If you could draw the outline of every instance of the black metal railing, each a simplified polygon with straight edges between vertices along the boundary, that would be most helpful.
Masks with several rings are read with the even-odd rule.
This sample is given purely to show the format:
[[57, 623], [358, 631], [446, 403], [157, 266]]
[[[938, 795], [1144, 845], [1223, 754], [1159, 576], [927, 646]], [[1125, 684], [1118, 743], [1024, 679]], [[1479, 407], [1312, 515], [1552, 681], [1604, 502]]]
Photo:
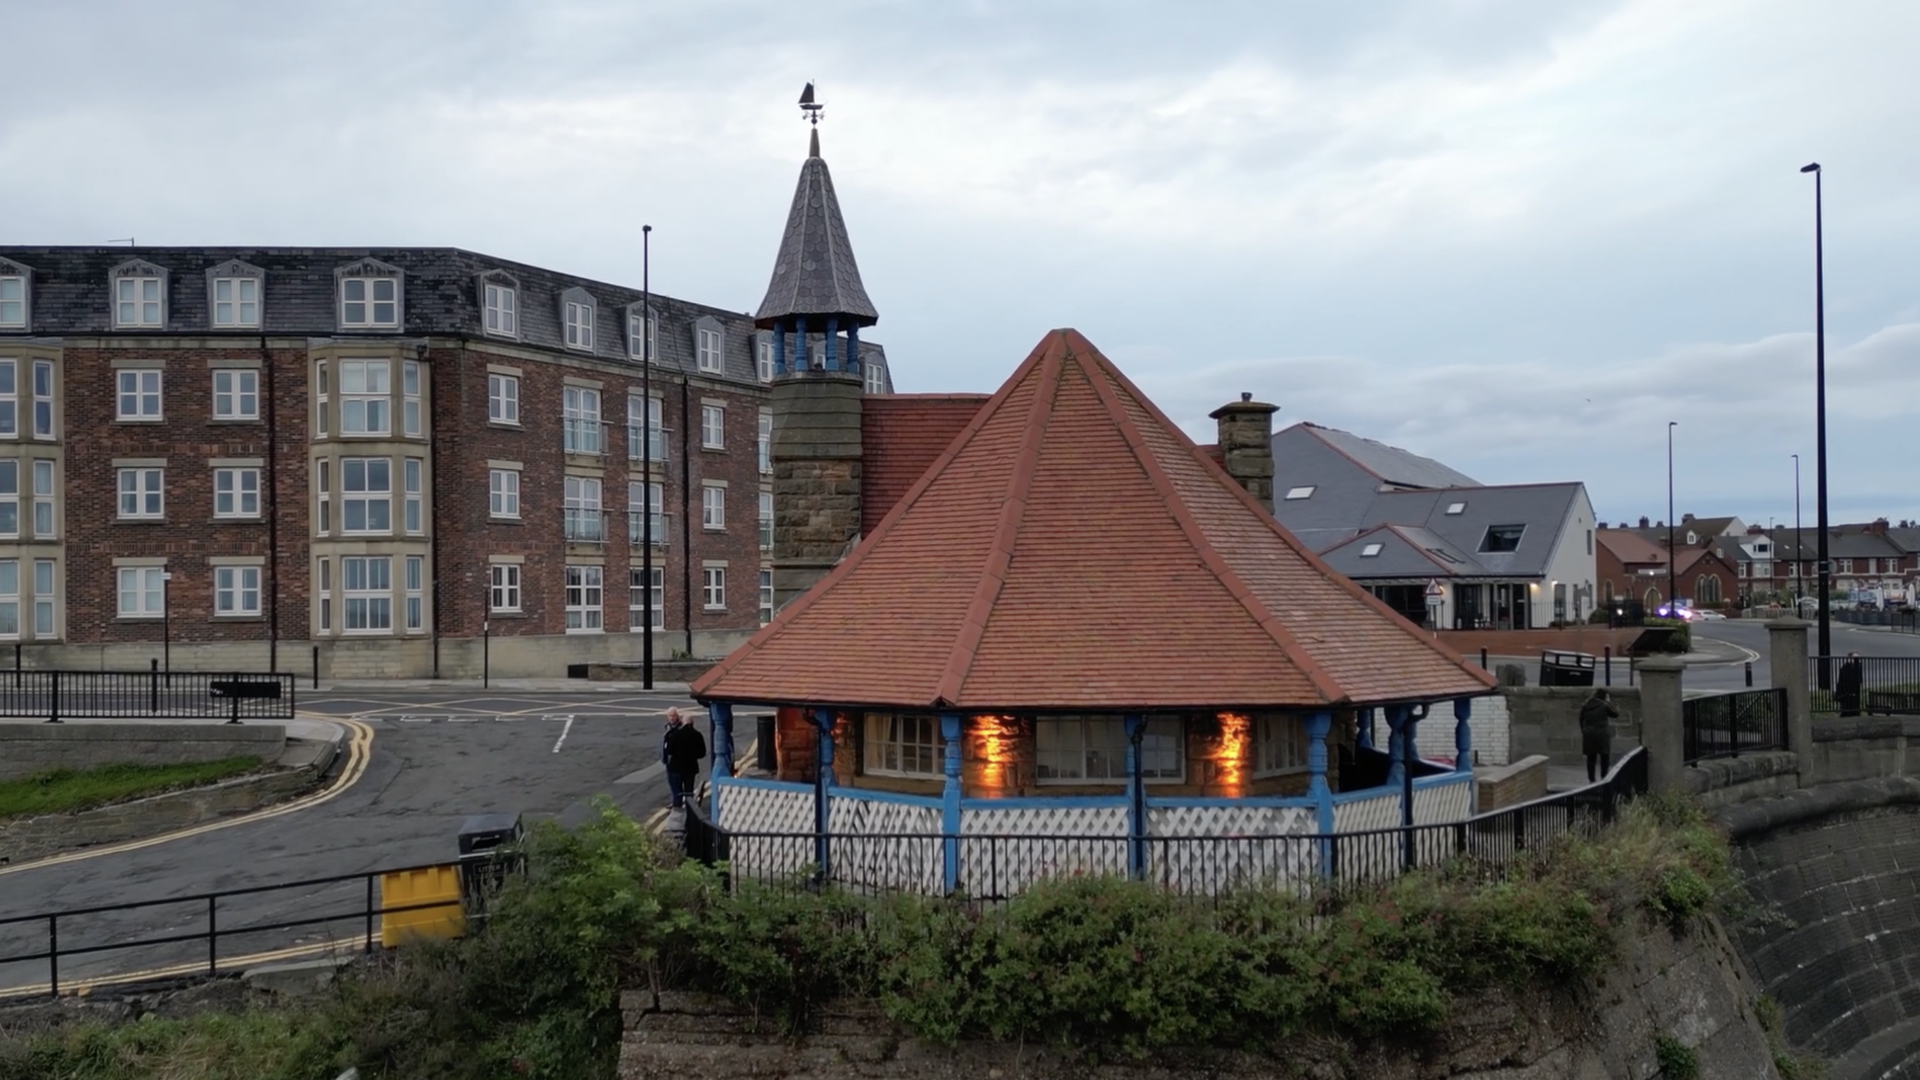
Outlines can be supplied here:
[[295, 713], [295, 676], [288, 674], [224, 673], [197, 671], [162, 671], [156, 666], [146, 671], [73, 671], [40, 669], [0, 671], [0, 716], [44, 718], [53, 721], [71, 718], [171, 718], [241, 720], [291, 720]]
[[1744, 753], [1787, 749], [1787, 706], [1785, 688], [1767, 688], [1687, 697], [1682, 703], [1683, 759], [1689, 765], [1702, 761], [1739, 756]]
[[1813, 714], [1868, 715], [1920, 715], [1920, 657], [1846, 657], [1810, 657], [1808, 677]]
[[826, 838], [828, 873], [821, 875], [816, 834], [726, 832], [689, 813], [686, 840], [689, 856], [726, 866], [729, 881], [751, 880], [769, 887], [816, 888], [824, 880], [855, 893], [916, 892], [934, 894], [944, 891], [947, 859], [954, 859], [958, 893], [976, 901], [1002, 902], [1042, 879], [1090, 875], [1134, 876], [1178, 894], [1212, 896], [1250, 887], [1305, 889], [1321, 885], [1352, 886], [1381, 883], [1407, 871], [1464, 859], [1485, 873], [1504, 873], [1563, 836], [1591, 837], [1614, 819], [1622, 802], [1647, 790], [1647, 752], [1638, 746], [1621, 758], [1603, 779], [1580, 788], [1458, 821], [1333, 834], [1176, 837], [1074, 836], [1007, 834], [954, 836], [920, 833], [833, 835]]

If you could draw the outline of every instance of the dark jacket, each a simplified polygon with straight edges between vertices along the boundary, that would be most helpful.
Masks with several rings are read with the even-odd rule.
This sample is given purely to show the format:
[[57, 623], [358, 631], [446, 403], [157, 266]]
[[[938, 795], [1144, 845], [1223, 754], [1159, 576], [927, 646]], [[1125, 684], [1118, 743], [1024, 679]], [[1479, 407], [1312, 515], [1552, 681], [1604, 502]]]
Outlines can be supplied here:
[[1583, 754], [1607, 754], [1611, 752], [1611, 720], [1619, 715], [1617, 708], [1609, 700], [1602, 698], [1596, 693], [1588, 698], [1582, 705], [1579, 716], [1579, 725], [1582, 736]]
[[1856, 715], [1860, 704], [1863, 676], [1862, 664], [1856, 659], [1849, 659], [1841, 665], [1835, 684], [1835, 695], [1845, 715]]
[[676, 727], [670, 727], [663, 738], [662, 759], [670, 770], [683, 773], [698, 771], [700, 761], [706, 754], [706, 742], [696, 727], [689, 723], [684, 723]]

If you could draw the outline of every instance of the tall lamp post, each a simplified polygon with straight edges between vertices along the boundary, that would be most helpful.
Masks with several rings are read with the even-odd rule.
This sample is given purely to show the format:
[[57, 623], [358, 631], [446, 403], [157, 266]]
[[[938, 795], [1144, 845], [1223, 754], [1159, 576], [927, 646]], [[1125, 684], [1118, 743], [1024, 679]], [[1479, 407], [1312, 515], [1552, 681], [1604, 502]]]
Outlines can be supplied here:
[[1668, 613], [1670, 617], [1679, 618], [1676, 577], [1677, 550], [1675, 546], [1675, 529], [1673, 471], [1673, 433], [1678, 421], [1670, 421], [1668, 427], [1667, 467], [1668, 477], [1669, 512], [1667, 519], [1668, 529], [1668, 562], [1669, 566]]
[[651, 444], [653, 427], [651, 420], [654, 406], [650, 388], [652, 328], [650, 301], [650, 224], [643, 224], [643, 322], [641, 328], [643, 343], [642, 473], [643, 477], [642, 535], [643, 561], [643, 689], [652, 690], [654, 685], [653, 610], [652, 495], [653, 490]]
[[[1821, 166], [1816, 162], [1802, 167], [1801, 173], [1811, 173], [1815, 176], [1816, 246], [1816, 447], [1817, 607], [1818, 614], [1817, 655], [1824, 658], [1831, 655], [1830, 579], [1824, 354], [1824, 295], [1821, 187]], [[1818, 682], [1821, 689], [1829, 688], [1828, 664], [1822, 663], [1819, 667]]]
[[1796, 453], [1792, 455], [1794, 463], [1795, 487], [1795, 505], [1794, 592], [1795, 609], [1794, 617], [1800, 617], [1800, 600], [1803, 594], [1803, 544], [1801, 532], [1801, 506], [1800, 455]]

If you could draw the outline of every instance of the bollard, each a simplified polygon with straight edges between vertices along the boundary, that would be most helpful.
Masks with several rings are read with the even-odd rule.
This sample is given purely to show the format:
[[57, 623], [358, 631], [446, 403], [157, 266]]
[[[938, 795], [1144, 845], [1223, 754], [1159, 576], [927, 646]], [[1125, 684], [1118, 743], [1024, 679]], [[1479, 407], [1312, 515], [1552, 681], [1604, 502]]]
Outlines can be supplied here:
[[319, 647], [316, 645], [311, 648], [312, 677], [312, 688], [317, 690], [320, 684], [319, 667]]
[[1488, 649], [1484, 647], [1480, 649], [1480, 661], [1483, 671], [1490, 670], [1488, 664]]
[[1744, 667], [1745, 687], [1752, 688], [1754, 684], [1753, 677], [1753, 667], [1751, 661], [1746, 661]]
[[158, 716], [160, 711], [159, 702], [159, 673], [160, 661], [156, 659], [150, 659], [150, 704], [149, 715]]
[[1604, 662], [1604, 685], [1608, 687], [1612, 686], [1611, 675], [1611, 663], [1612, 659], [1611, 650], [1611, 645], [1603, 646]]

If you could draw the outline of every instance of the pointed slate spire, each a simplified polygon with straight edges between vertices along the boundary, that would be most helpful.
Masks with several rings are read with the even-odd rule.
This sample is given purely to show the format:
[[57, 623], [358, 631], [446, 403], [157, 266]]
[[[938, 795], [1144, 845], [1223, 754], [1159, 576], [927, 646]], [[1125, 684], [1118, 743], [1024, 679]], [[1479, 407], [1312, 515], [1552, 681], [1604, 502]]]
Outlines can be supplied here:
[[862, 283], [827, 165], [819, 155], [817, 128], [811, 135], [809, 158], [804, 162], [768, 290], [755, 315], [756, 326], [767, 329], [792, 325], [795, 317], [820, 328], [828, 318], [835, 318], [843, 331], [875, 324], [878, 317]]

